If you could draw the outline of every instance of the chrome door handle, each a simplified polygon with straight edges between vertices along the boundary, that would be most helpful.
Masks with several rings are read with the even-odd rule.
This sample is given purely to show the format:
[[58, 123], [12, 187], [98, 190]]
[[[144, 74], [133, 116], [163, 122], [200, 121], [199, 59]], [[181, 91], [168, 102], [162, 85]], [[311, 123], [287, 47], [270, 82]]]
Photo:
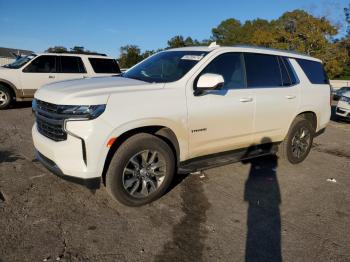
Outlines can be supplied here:
[[54, 79], [56, 77], [52, 75], [49, 76], [50, 79]]
[[297, 97], [294, 95], [286, 95], [285, 97], [288, 99], [294, 99]]
[[252, 102], [253, 100], [254, 99], [250, 97], [246, 97], [244, 98], [240, 98], [240, 100], [238, 101], [243, 102]]

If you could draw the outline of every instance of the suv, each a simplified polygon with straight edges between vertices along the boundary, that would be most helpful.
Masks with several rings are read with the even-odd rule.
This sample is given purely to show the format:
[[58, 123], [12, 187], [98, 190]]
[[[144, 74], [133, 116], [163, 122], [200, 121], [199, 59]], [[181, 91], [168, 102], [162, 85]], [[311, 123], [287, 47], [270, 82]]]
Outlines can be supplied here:
[[97, 76], [102, 76], [118, 74], [121, 72], [115, 59], [109, 58], [103, 55], [62, 54], [50, 53], [25, 56], [20, 58], [11, 64], [0, 67], [0, 110], [9, 107], [14, 100], [19, 101], [29, 101], [33, 98], [35, 91], [43, 85], [59, 81]]
[[227, 47], [212, 45], [208, 47], [189, 47], [167, 50], [156, 54], [139, 63], [118, 77], [84, 79], [55, 83], [40, 89], [36, 94], [33, 103], [36, 119], [32, 132], [37, 159], [54, 173], [64, 178], [84, 184], [91, 188], [97, 187], [103, 182], [112, 197], [127, 205], [136, 206], [148, 203], [161, 196], [167, 190], [175, 173], [187, 173], [258, 156], [277, 152], [292, 164], [300, 163], [308, 156], [315, 134], [325, 129], [331, 114], [329, 82], [320, 60], [304, 55], [276, 50], [241, 46]]
[[350, 91], [346, 92], [344, 92], [340, 98], [338, 103], [336, 107], [336, 116], [342, 119], [349, 120], [350, 120]]

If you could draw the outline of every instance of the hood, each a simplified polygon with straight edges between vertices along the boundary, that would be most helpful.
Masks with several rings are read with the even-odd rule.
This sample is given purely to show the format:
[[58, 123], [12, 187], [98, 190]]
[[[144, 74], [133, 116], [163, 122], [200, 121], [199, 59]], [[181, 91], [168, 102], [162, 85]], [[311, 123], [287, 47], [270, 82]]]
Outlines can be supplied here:
[[0, 66], [0, 71], [6, 71], [10, 70], [10, 69], [3, 66]]
[[350, 91], [347, 91], [343, 93], [342, 96], [345, 96], [350, 98]]
[[162, 88], [165, 84], [154, 84], [138, 80], [115, 76], [111, 76], [107, 77], [101, 77], [89, 78], [74, 80], [63, 81], [45, 85], [36, 92], [34, 98], [55, 104], [68, 105], [87, 105], [106, 104], [109, 96], [114, 93], [123, 92], [132, 92]]

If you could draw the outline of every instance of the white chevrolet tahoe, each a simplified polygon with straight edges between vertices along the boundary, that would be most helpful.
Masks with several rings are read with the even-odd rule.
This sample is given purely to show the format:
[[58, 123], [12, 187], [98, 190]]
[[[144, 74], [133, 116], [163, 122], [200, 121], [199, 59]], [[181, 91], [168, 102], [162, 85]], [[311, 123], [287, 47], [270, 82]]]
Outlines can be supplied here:
[[72, 79], [77, 79], [89, 77], [113, 75], [121, 73], [119, 67], [115, 59], [107, 57], [103, 55], [94, 55], [59, 53], [45, 53], [26, 56], [20, 58], [11, 64], [0, 67], [0, 110], [9, 107], [13, 101], [29, 101], [33, 98], [35, 91], [45, 84]]
[[111, 196], [124, 204], [134, 206], [146, 204], [161, 196], [169, 186], [175, 174], [195, 171], [276, 152], [292, 164], [302, 162], [307, 156], [311, 148], [314, 136], [322, 132], [329, 121], [331, 113], [329, 83], [320, 60], [304, 55], [276, 50], [241, 46], [225, 47], [212, 46], [206, 47], [190, 47], [167, 50], [154, 55], [136, 65], [120, 76], [67, 81], [48, 85], [37, 91], [32, 105], [37, 119], [32, 130], [32, 134], [38, 160], [56, 175], [91, 187], [98, 187], [103, 182]]

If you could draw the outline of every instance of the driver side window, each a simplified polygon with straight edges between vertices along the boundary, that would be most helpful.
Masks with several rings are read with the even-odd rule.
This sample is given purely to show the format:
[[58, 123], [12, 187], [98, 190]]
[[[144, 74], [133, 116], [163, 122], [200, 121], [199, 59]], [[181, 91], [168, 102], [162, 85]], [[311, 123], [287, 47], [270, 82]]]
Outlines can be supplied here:
[[236, 89], [245, 88], [245, 82], [243, 62], [243, 58], [241, 53], [225, 53], [217, 57], [207, 65], [205, 69], [202, 71], [200, 75], [207, 73], [212, 73], [222, 75], [224, 79], [224, 84], [223, 89]]
[[27, 67], [23, 69], [23, 72], [38, 73], [52, 73], [56, 72], [56, 56], [44, 55], [38, 57], [30, 63]]

